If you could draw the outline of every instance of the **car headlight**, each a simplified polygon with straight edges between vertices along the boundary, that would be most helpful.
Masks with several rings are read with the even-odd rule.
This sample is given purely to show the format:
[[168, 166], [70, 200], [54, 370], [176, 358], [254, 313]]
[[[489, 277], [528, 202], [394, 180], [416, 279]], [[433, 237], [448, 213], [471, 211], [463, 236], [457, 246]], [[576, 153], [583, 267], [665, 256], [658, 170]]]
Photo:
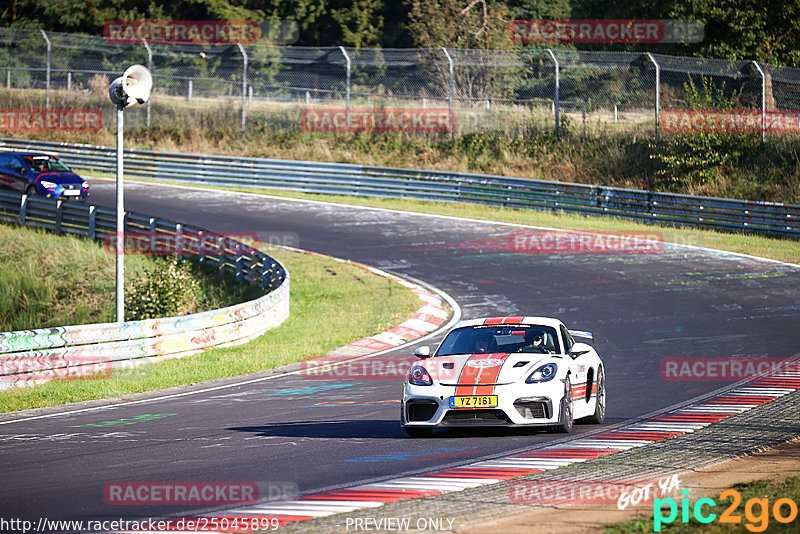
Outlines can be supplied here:
[[44, 180], [42, 180], [39, 182], [43, 187], [48, 188], [53, 188], [57, 187], [57, 184], [56, 183]]
[[89, 187], [89, 183], [85, 181], [84, 181], [81, 186], [84, 189], [88, 189]]
[[429, 386], [433, 384], [432, 378], [428, 372], [425, 368], [419, 365], [413, 365], [409, 373], [409, 383], [416, 385], [425, 386]]
[[525, 381], [527, 383], [540, 383], [552, 380], [557, 375], [557, 364], [553, 363], [548, 363], [541, 366], [535, 370], [531, 374]]

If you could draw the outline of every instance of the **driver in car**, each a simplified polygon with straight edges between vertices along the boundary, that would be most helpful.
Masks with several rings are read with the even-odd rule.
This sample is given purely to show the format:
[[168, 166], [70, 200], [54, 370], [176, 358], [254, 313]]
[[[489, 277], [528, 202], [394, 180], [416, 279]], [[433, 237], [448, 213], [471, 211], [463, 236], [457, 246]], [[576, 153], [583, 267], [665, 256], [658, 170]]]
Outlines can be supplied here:
[[484, 335], [479, 335], [481, 336], [476, 337], [474, 341], [474, 353], [485, 353], [489, 352], [491, 338]]
[[530, 334], [530, 343], [525, 347], [521, 350], [522, 352], [541, 353], [551, 353], [544, 344], [543, 333], [539, 331], [535, 331]]

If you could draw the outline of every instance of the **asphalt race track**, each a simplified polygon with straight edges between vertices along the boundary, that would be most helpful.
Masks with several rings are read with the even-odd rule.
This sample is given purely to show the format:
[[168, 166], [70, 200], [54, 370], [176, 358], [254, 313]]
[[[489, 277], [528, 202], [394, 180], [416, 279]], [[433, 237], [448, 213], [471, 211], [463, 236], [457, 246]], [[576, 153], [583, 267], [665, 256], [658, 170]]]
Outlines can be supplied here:
[[[582, 254], [562, 255], [514, 253], [497, 246], [521, 229], [505, 225], [258, 196], [137, 183], [126, 185], [126, 208], [224, 232], [257, 232], [262, 241], [279, 242], [364, 263], [435, 286], [453, 296], [466, 318], [502, 315], [558, 316], [571, 328], [594, 331], [596, 348], [606, 364], [609, 424], [628, 420], [707, 393], [725, 384], [717, 381], [666, 381], [660, 376], [659, 361], [669, 357], [790, 357], [800, 351], [800, 267], [720, 253], [669, 247], [652, 254]], [[103, 519], [175, 516], [200, 513], [206, 509], [172, 506], [111, 506], [104, 501], [104, 485], [116, 481], [251, 481], [261, 484], [296, 484], [301, 495], [446, 466], [458, 465], [565, 438], [539, 431], [481, 430], [446, 430], [425, 441], [408, 439], [398, 423], [401, 383], [376, 380], [308, 380], [294, 374], [186, 395], [30, 420], [0, 424], [0, 468], [4, 476], [0, 496], [6, 516], [27, 519]], [[114, 183], [96, 180], [92, 199], [98, 204], [114, 206]], [[576, 425], [575, 433], [597, 431], [597, 425]]]

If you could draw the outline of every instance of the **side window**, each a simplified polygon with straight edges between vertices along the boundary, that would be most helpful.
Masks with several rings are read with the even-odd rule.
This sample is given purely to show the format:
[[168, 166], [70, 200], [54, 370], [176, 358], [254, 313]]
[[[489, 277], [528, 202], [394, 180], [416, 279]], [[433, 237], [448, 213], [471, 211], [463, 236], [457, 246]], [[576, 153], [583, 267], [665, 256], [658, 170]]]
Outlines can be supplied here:
[[24, 167], [22, 163], [18, 158], [13, 156], [9, 156], [9, 161], [6, 167], [12, 169], [19, 173], [23, 173]]
[[9, 156], [3, 155], [0, 154], [0, 167], [8, 167], [10, 158]]
[[565, 346], [565, 353], [570, 353], [571, 349], [574, 344], [574, 341], [565, 326], [561, 324], [560, 330], [561, 328], [561, 333], [564, 340]]

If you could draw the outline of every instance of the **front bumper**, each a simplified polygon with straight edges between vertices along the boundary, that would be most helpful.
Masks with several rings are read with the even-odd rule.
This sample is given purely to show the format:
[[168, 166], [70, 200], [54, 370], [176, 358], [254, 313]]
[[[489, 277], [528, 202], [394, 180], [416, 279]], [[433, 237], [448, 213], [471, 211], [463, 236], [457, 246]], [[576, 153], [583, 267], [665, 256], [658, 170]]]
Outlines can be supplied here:
[[402, 405], [402, 426], [407, 427], [429, 427], [500, 426], [546, 426], [559, 424], [559, 409], [564, 391], [564, 381], [556, 378], [548, 382], [535, 384], [515, 383], [495, 386], [492, 394], [498, 397], [497, 407], [488, 408], [450, 408], [450, 397], [455, 394], [456, 387], [437, 384], [429, 386], [417, 386], [406, 382]]

